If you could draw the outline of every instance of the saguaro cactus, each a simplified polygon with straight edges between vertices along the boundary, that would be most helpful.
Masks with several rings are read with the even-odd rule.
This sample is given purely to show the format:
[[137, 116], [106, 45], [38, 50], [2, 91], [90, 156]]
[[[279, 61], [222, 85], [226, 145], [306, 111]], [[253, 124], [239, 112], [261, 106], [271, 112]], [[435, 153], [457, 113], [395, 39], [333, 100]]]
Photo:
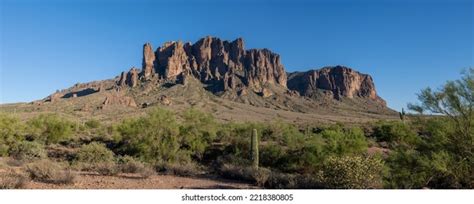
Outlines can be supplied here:
[[405, 122], [405, 116], [406, 114], [403, 108], [402, 107], [402, 112], [399, 112], [399, 116], [402, 122]]
[[252, 135], [251, 138], [251, 151], [252, 167], [256, 169], [258, 169], [259, 163], [259, 155], [258, 142], [258, 138], [257, 129], [253, 129]]

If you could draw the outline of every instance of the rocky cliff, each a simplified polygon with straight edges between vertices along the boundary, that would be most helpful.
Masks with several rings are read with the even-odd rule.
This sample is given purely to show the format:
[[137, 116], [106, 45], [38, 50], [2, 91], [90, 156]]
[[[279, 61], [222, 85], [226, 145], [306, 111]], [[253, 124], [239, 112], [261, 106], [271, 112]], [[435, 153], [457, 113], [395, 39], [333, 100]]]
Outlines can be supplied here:
[[377, 95], [372, 77], [369, 75], [358, 72], [350, 68], [342, 66], [337, 66], [333, 67], [327, 67], [317, 70], [312, 70], [305, 72], [298, 72], [290, 73], [288, 79], [288, 88], [299, 92], [301, 96], [313, 98], [320, 96], [321, 93], [328, 93], [335, 99], [339, 100], [345, 97], [350, 99], [359, 98], [367, 99], [379, 102], [385, 105], [385, 101]]
[[123, 73], [118, 82], [119, 85], [123, 85], [136, 86], [135, 79], [139, 75], [141, 80], [149, 80], [154, 78], [164, 81], [171, 81], [179, 79], [189, 75], [198, 79], [204, 83], [213, 84], [216, 91], [222, 91], [232, 89], [239, 87], [247, 87], [260, 92], [265, 84], [272, 84], [286, 88], [287, 78], [285, 70], [280, 60], [280, 56], [267, 49], [257, 49], [245, 50], [243, 40], [240, 38], [231, 42], [212, 37], [205, 37], [193, 44], [173, 41], [165, 43], [153, 53], [150, 43], [146, 43], [143, 47], [143, 60], [141, 72], [137, 75], [134, 69]]

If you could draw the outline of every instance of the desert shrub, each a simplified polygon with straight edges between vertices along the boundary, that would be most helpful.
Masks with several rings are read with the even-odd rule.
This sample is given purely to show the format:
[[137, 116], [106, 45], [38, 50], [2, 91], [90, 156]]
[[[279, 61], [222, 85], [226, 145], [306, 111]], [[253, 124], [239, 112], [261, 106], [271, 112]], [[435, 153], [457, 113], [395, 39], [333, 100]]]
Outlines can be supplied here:
[[73, 184], [76, 176], [71, 170], [65, 170], [58, 164], [49, 160], [39, 160], [26, 166], [26, 171], [29, 175], [31, 179], [39, 182], [59, 184]]
[[155, 109], [148, 114], [147, 116], [137, 119], [123, 121], [117, 128], [120, 137], [118, 138], [122, 145], [119, 149], [128, 155], [139, 157], [145, 161], [151, 163], [161, 160], [168, 162], [172, 162], [184, 160], [190, 160], [189, 153], [188, 151], [182, 151], [180, 148], [179, 127], [173, 113], [169, 111], [161, 109]]
[[37, 140], [45, 142], [46, 144], [57, 143], [69, 139], [73, 132], [73, 124], [69, 121], [54, 114], [42, 114], [28, 121], [28, 124], [30, 128], [30, 132], [34, 137]]
[[331, 157], [326, 160], [321, 172], [318, 176], [325, 188], [338, 189], [338, 188], [349, 189], [382, 188], [382, 181], [384, 165], [381, 159], [370, 157], [365, 158], [360, 156], [344, 156], [342, 157]]
[[91, 119], [87, 121], [83, 124], [88, 128], [95, 129], [100, 127], [101, 125], [100, 121], [93, 119]]
[[317, 189], [322, 188], [322, 184], [320, 182], [314, 175], [308, 174], [295, 174], [283, 173], [275, 171], [272, 171], [267, 181], [264, 186], [265, 188], [274, 189]]
[[401, 145], [405, 145], [409, 146], [416, 145], [420, 139], [414, 130], [407, 124], [400, 122], [393, 121], [391, 122], [379, 122], [374, 128], [373, 132], [373, 136], [380, 142], [388, 142], [392, 146]]
[[280, 145], [273, 143], [272, 143], [264, 145], [260, 145], [259, 154], [260, 159], [259, 160], [261, 165], [267, 167], [278, 167], [284, 165], [285, 165], [286, 161], [284, 159], [287, 154], [286, 149]]
[[82, 146], [78, 152], [76, 156], [76, 161], [81, 162], [89, 164], [93, 164], [112, 161], [114, 160], [114, 153], [110, 150], [103, 144], [102, 143], [92, 142], [92, 143], [85, 145]]
[[154, 174], [156, 172], [151, 168], [149, 167], [144, 163], [132, 157], [128, 156], [125, 156], [120, 158], [119, 159], [118, 161], [121, 172], [128, 173], [137, 173], [143, 178], [147, 178]]
[[120, 169], [115, 162], [114, 153], [110, 150], [103, 145], [105, 144], [94, 142], [86, 145], [84, 145], [80, 148], [76, 156], [75, 165], [83, 170], [90, 171], [95, 171], [103, 175], [115, 175], [119, 173]]
[[9, 148], [9, 146], [5, 144], [0, 144], [0, 157], [3, 157], [8, 156]]
[[234, 179], [236, 180], [252, 182], [259, 186], [264, 186], [268, 179], [269, 179], [271, 172], [269, 169], [264, 168], [260, 168], [256, 169], [249, 166], [244, 166], [229, 164], [224, 164], [219, 168], [219, 173], [222, 177], [230, 179]]
[[24, 131], [25, 127], [23, 123], [22, 123], [16, 118], [3, 113], [0, 113], [0, 156], [7, 156], [9, 150], [11, 146], [15, 145], [16, 143], [24, 140]]
[[458, 144], [450, 139], [452, 134], [456, 134], [456, 130], [448, 120], [434, 118], [424, 122], [425, 124], [422, 133], [422, 139], [416, 147], [409, 148], [399, 147], [394, 150], [389, 156], [386, 163], [389, 168], [389, 172], [386, 178], [386, 187], [391, 188], [421, 188], [425, 187], [434, 188], [469, 188], [473, 186], [472, 177], [472, 163], [461, 152], [463, 148], [457, 148], [465, 144]]
[[112, 176], [114, 176], [120, 173], [120, 167], [113, 161], [104, 161], [102, 162], [94, 163], [92, 169], [94, 170], [101, 175]]
[[141, 178], [148, 178], [155, 174], [155, 170], [152, 168], [148, 166], [146, 166], [144, 167], [139, 169], [137, 173], [139, 174]]
[[191, 162], [183, 163], [176, 163], [162, 162], [158, 162], [155, 167], [158, 172], [161, 172], [167, 174], [181, 176], [194, 176], [198, 175], [202, 173], [201, 167], [200, 167], [195, 163]]
[[180, 135], [182, 138], [181, 145], [193, 153], [197, 158], [201, 158], [205, 150], [209, 145], [216, 137], [217, 128], [217, 124], [212, 115], [211, 114], [202, 112], [195, 109], [189, 109], [183, 113], [183, 122], [180, 128]]
[[274, 141], [281, 145], [284, 145], [289, 148], [296, 148], [301, 145], [302, 142], [304, 142], [304, 134], [301, 132], [299, 130], [296, 126], [292, 124], [286, 123], [280, 120], [279, 120], [271, 122], [268, 126], [264, 126], [264, 129], [261, 131], [262, 135], [262, 140], [266, 141], [264, 140]]
[[16, 172], [12, 169], [8, 169], [6, 173], [0, 174], [0, 189], [18, 189], [25, 188], [26, 184], [27, 184], [28, 180], [27, 176], [24, 175]]
[[14, 159], [22, 161], [27, 161], [25, 162], [46, 158], [47, 154], [45, 150], [43, 145], [41, 143], [28, 141], [22, 141], [17, 144], [10, 149], [10, 154]]
[[264, 186], [265, 187], [271, 189], [292, 189], [297, 188], [296, 180], [296, 176], [292, 174], [284, 173], [274, 171], [272, 172], [271, 172], [267, 181]]
[[424, 187], [427, 183], [430, 173], [430, 172], [426, 170], [430, 168], [429, 160], [421, 155], [418, 151], [411, 149], [407, 149], [397, 148], [396, 151], [392, 152], [387, 160], [387, 165], [390, 170], [387, 176], [387, 181], [386, 186], [390, 188], [420, 188]]
[[366, 152], [368, 146], [367, 141], [364, 134], [362, 130], [358, 128], [353, 128], [348, 130], [338, 129], [328, 129], [321, 132], [321, 136], [325, 139], [324, 151], [328, 154], [343, 155], [351, 155], [358, 154]]

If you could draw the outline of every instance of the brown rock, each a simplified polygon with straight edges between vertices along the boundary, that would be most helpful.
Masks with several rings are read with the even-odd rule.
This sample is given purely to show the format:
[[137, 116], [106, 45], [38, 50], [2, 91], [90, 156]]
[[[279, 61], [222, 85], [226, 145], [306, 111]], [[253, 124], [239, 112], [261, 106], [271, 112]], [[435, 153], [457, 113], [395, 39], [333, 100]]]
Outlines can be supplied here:
[[385, 102], [376, 93], [375, 86], [371, 76], [364, 74], [362, 74], [350, 68], [339, 66], [334, 67], [326, 67], [319, 70], [313, 70], [305, 72], [297, 72], [289, 74], [288, 83], [288, 89], [298, 91], [301, 95], [309, 97], [315, 97], [319, 92], [317, 91], [331, 91], [334, 99], [349, 98], [354, 98], [356, 97], [370, 99], [385, 104]]
[[273, 95], [272, 91], [267, 88], [263, 88], [261, 92], [262, 97], [266, 98], [271, 96]]
[[128, 72], [122, 72], [118, 82], [116, 83], [120, 86], [124, 86], [127, 85], [131, 87], [133, 87], [137, 86], [139, 81], [138, 82], [139, 76], [139, 72], [137, 68], [132, 67]]
[[132, 107], [137, 107], [137, 105], [135, 101], [132, 97], [119, 95], [120, 94], [110, 94], [108, 95], [107, 95], [103, 103], [103, 106], [101, 107], [105, 108], [112, 105], [118, 105]]
[[146, 79], [150, 79], [155, 72], [154, 64], [155, 62], [155, 54], [150, 43], [147, 43], [143, 45], [143, 50], [142, 69], [142, 76]]
[[278, 84], [284, 87], [288, 86], [287, 85], [287, 78], [286, 73], [283, 66], [280, 61], [280, 55], [273, 53], [267, 49], [258, 50], [254, 49], [247, 51], [246, 55], [245, 64], [245, 77], [247, 80], [248, 86], [252, 87], [259, 88], [266, 83], [274, 84]]
[[47, 97], [46, 101], [52, 102], [53, 103], [59, 101], [62, 96], [62, 94], [61, 93], [57, 91], [57, 92], [54, 93]]
[[162, 105], [167, 105], [165, 106], [171, 105], [171, 101], [168, 96], [164, 95], [160, 96], [159, 100]]
[[244, 88], [240, 90], [239, 89], [238, 94], [240, 96], [246, 96], [248, 93], [248, 91]]
[[[162, 79], [178, 81], [185, 73], [191, 77], [195, 77], [202, 82], [207, 83], [216, 83], [221, 86], [221, 90], [215, 89], [217, 91], [223, 91], [233, 89], [237, 87], [244, 86], [252, 87], [255, 90], [260, 90], [263, 85], [267, 83], [274, 84], [286, 87], [286, 73], [283, 66], [280, 61], [280, 56], [266, 49], [259, 50], [255, 49], [247, 51], [244, 48], [244, 44], [243, 39], [239, 38], [231, 42], [208, 36], [199, 40], [195, 44], [178, 42], [173, 41], [165, 43], [153, 53], [150, 43], [146, 43], [143, 48], [143, 67], [141, 76], [148, 78], [156, 72]], [[138, 78], [134, 72], [130, 71], [122, 74], [117, 84], [123, 86], [128, 85], [133, 87], [137, 86]]]
[[175, 78], [185, 70], [190, 70], [190, 64], [188, 60], [188, 57], [184, 49], [184, 43], [180, 42], [168, 42], [158, 49], [156, 54], [158, 59], [159, 66], [158, 71], [164, 79], [170, 79]]

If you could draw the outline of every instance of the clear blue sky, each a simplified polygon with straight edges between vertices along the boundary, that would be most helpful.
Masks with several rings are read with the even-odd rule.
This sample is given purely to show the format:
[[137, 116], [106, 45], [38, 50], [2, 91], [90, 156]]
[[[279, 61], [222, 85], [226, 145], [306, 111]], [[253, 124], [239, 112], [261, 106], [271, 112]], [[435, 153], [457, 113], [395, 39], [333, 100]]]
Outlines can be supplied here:
[[142, 44], [150, 41], [155, 49], [165, 41], [178, 40], [194, 42], [203, 36], [210, 35], [230, 40], [243, 36], [247, 48], [268, 48], [281, 55], [283, 63], [288, 71], [304, 70], [330, 65], [345, 65], [373, 76], [379, 95], [387, 100], [389, 106], [399, 110], [409, 102], [416, 102], [416, 92], [427, 86], [438, 87], [447, 80], [457, 79], [462, 68], [473, 67], [473, 3], [469, 0], [418, 0], [312, 1], [210, 1], [168, 1], [164, 2], [140, 1], [92, 1], [67, 1], [1, 0], [0, 49], [1, 62], [0, 85], [0, 103], [27, 101], [43, 98], [56, 90], [69, 87], [76, 83], [111, 78], [133, 66], [141, 67]]

